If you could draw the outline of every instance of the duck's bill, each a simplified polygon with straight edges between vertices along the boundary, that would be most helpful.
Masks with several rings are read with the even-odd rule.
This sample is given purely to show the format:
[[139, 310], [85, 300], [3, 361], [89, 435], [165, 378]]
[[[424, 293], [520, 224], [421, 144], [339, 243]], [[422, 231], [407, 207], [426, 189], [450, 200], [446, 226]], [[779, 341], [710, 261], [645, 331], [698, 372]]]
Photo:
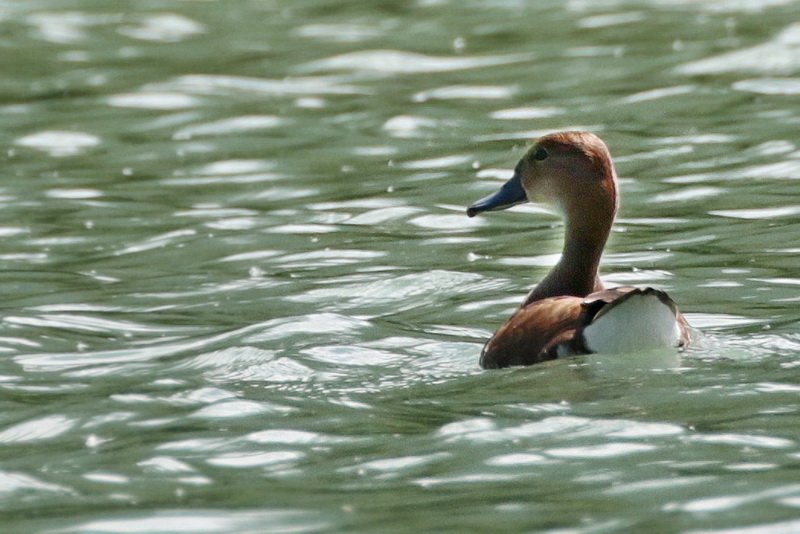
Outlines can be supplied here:
[[467, 208], [467, 216], [472, 217], [478, 214], [487, 211], [492, 211], [503, 210], [528, 201], [526, 194], [522, 186], [519, 174], [515, 172], [515, 175], [508, 181], [495, 193], [477, 201]]

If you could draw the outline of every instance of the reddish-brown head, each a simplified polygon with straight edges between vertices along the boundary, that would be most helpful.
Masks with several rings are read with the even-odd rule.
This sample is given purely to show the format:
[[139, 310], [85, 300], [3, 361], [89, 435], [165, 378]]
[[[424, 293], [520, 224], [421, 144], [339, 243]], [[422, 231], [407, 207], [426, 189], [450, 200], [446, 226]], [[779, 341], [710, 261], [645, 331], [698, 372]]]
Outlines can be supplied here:
[[517, 169], [520, 176], [521, 184], [529, 199], [552, 203], [564, 212], [570, 222], [580, 224], [583, 219], [604, 219], [610, 223], [614, 217], [618, 203], [616, 175], [609, 152], [604, 142], [592, 133], [580, 131], [553, 133], [539, 139], [522, 159]]
[[505, 209], [526, 200], [550, 202], [564, 212], [569, 225], [576, 229], [592, 227], [596, 225], [610, 227], [617, 209], [617, 180], [609, 152], [604, 142], [592, 133], [580, 131], [570, 131], [551, 134], [538, 139], [516, 166], [514, 176], [498, 192], [475, 203], [466, 212], [471, 216], [486, 211]]

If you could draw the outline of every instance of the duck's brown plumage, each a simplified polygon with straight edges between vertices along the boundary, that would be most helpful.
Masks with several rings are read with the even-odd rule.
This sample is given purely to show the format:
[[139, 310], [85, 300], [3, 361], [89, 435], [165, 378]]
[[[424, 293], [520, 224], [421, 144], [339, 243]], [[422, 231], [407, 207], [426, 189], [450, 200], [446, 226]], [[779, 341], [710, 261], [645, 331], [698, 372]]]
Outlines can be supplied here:
[[543, 200], [553, 203], [563, 211], [566, 220], [565, 239], [561, 260], [528, 295], [520, 307], [505, 324], [499, 328], [483, 349], [480, 362], [484, 369], [532, 364], [562, 356], [589, 353], [583, 333], [592, 322], [636, 295], [657, 299], [670, 309], [680, 331], [678, 346], [687, 346], [690, 340], [688, 325], [669, 296], [662, 291], [651, 288], [624, 287], [605, 289], [598, 273], [600, 258], [618, 207], [618, 187], [615, 170], [606, 145], [596, 135], [586, 132], [559, 132], [539, 139], [517, 166], [513, 177], [496, 193], [473, 204], [467, 212], [470, 217], [484, 211], [504, 209], [528, 200]]
[[688, 346], [690, 340], [688, 324], [682, 314], [678, 312], [673, 301], [665, 292], [652, 288], [640, 288], [625, 286], [594, 292], [583, 298], [572, 296], [559, 296], [535, 301], [520, 308], [496, 332], [484, 346], [480, 359], [480, 365], [486, 369], [533, 364], [562, 357], [589, 353], [582, 336], [584, 330], [602, 312], [622, 303], [627, 296], [653, 293], [663, 302], [674, 309], [681, 328], [680, 347]]

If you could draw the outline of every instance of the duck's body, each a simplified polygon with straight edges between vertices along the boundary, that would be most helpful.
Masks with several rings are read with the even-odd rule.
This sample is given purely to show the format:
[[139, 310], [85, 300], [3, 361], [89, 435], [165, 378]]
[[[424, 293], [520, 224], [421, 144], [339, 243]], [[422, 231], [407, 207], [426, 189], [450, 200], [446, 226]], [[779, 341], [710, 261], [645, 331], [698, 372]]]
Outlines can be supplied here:
[[473, 204], [467, 211], [470, 217], [482, 212], [503, 209], [530, 200], [545, 200], [554, 204], [565, 214], [566, 230], [564, 249], [560, 261], [529, 294], [521, 306], [484, 346], [480, 362], [484, 369], [531, 364], [559, 357], [597, 352], [628, 352], [666, 347], [686, 347], [690, 341], [689, 327], [672, 300], [662, 291], [650, 288], [623, 287], [606, 290], [598, 274], [600, 258], [612, 226], [618, 203], [618, 183], [609, 152], [602, 140], [589, 132], [563, 132], [546, 136], [538, 140], [516, 167], [514, 175], [498, 192]]

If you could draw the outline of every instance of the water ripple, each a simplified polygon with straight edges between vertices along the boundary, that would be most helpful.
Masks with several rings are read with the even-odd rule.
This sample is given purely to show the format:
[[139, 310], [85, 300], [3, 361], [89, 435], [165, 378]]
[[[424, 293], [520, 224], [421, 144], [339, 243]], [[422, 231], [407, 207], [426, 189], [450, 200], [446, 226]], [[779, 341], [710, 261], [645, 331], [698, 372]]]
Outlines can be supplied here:
[[326, 24], [319, 23], [302, 25], [293, 31], [298, 36], [334, 42], [360, 42], [376, 38], [385, 34], [385, 29], [379, 26], [386, 26], [386, 23], [377, 25], [373, 24], [341, 23], [332, 23]]
[[796, 95], [800, 94], [800, 78], [760, 78], [756, 79], [749, 79], [736, 82], [732, 85], [733, 89], [760, 94], [771, 95]]
[[383, 474], [383, 478], [398, 478], [404, 476], [409, 472], [422, 470], [422, 468], [451, 457], [449, 453], [440, 452], [424, 455], [413, 455], [389, 458], [384, 458], [370, 461], [351, 467], [346, 468], [341, 471], [346, 472], [355, 472], [363, 475], [366, 472], [374, 471]]
[[187, 93], [203, 95], [218, 95], [222, 96], [242, 94], [301, 96], [305, 95], [348, 94], [368, 94], [369, 90], [346, 83], [346, 80], [339, 77], [295, 77], [283, 79], [271, 79], [251, 77], [218, 75], [201, 75], [197, 74], [177, 77], [169, 81], [151, 84], [142, 89], [146, 91], [175, 91], [182, 94]]
[[375, 280], [374, 276], [364, 283], [341, 284], [337, 287], [314, 289], [288, 298], [293, 301], [321, 303], [327, 301], [335, 302], [340, 307], [363, 309], [371, 305], [383, 307], [388, 300], [394, 302], [406, 300], [418, 307], [422, 303], [421, 298], [427, 301], [433, 299], [440, 294], [449, 294], [453, 291], [470, 291], [475, 289], [475, 284], [482, 279], [479, 275], [449, 271], [436, 270], [426, 273], [417, 273], [391, 277], [384, 280]]
[[697, 201], [721, 195], [727, 190], [719, 187], [690, 187], [686, 188], [676, 188], [671, 191], [653, 195], [648, 202], [655, 203], [667, 203], [682, 202]]
[[159, 110], [178, 110], [196, 107], [202, 104], [200, 100], [190, 95], [184, 94], [180, 92], [154, 91], [142, 91], [144, 92], [119, 94], [108, 97], [108, 104], [114, 107]]
[[771, 500], [779, 497], [796, 496], [800, 491], [800, 485], [792, 485], [782, 486], [746, 495], [729, 495], [710, 497], [693, 500], [681, 505], [668, 505], [670, 509], [680, 508], [685, 511], [697, 513], [707, 513], [731, 509], [740, 507], [746, 504], [767, 500]]
[[578, 26], [582, 28], [602, 28], [619, 25], [636, 23], [645, 20], [645, 16], [642, 12], [631, 11], [625, 12], [592, 16], [583, 18], [578, 21]]
[[[676, 436], [684, 433], [684, 429], [676, 425], [661, 423], [651, 423], [626, 420], [612, 420], [590, 419], [572, 416], [552, 416], [536, 422], [522, 424], [518, 426], [499, 429], [490, 419], [478, 418], [447, 424], [439, 430], [439, 434], [448, 441], [461, 440], [489, 443], [529, 438], [536, 436], [567, 433], [573, 438], [582, 438], [594, 436], [607, 436], [621, 438], [646, 438], [658, 436]], [[612, 448], [612, 452], [618, 449]]]
[[35, 317], [7, 316], [2, 320], [10, 324], [34, 326], [44, 328], [56, 328], [92, 332], [118, 333], [124, 335], [128, 335], [132, 333], [176, 333], [175, 327], [160, 327], [152, 325], [146, 325], [129, 321], [118, 321], [72, 313], [70, 314], [45, 314]]
[[763, 208], [750, 208], [722, 210], [711, 210], [708, 214], [729, 218], [749, 220], [771, 220], [776, 218], [791, 217], [800, 213], [800, 205], [795, 206], [783, 206]]
[[484, 100], [507, 99], [512, 97], [517, 91], [517, 87], [509, 86], [486, 85], [474, 86], [459, 85], [457, 86], [448, 86], [422, 91], [414, 94], [412, 98], [413, 102], [422, 103], [431, 100], [477, 99]]
[[190, 228], [167, 232], [156, 236], [146, 238], [138, 243], [129, 245], [122, 249], [115, 252], [115, 255], [119, 256], [138, 253], [150, 250], [164, 247], [185, 237], [191, 237], [196, 235], [197, 231]]
[[0, 443], [26, 443], [52, 439], [67, 432], [75, 426], [77, 422], [73, 419], [62, 415], [52, 415], [41, 418], [17, 424], [0, 431]]
[[688, 440], [695, 442], [722, 444], [745, 447], [764, 448], [788, 448], [794, 445], [793, 441], [787, 439], [774, 437], [737, 434], [732, 434], [697, 435], [687, 437]]
[[102, 141], [99, 137], [85, 132], [65, 131], [44, 131], [24, 136], [16, 140], [14, 143], [20, 146], [37, 149], [45, 152], [54, 157], [73, 156], [86, 152], [90, 148], [100, 145]]
[[689, 75], [706, 75], [740, 71], [770, 74], [792, 74], [800, 68], [800, 24], [796, 23], [789, 26], [782, 31], [773, 39], [763, 44], [722, 54], [704, 59], [687, 63], [677, 67], [676, 72]]
[[376, 365], [381, 367], [393, 364], [398, 364], [400, 360], [397, 355], [391, 352], [383, 351], [352, 346], [341, 345], [339, 346], [316, 346], [312, 348], [303, 350], [302, 353], [317, 361], [340, 366], [353, 366]]
[[644, 102], [675, 96], [689, 94], [697, 91], [697, 86], [693, 85], [679, 85], [677, 86], [665, 87], [636, 93], [620, 99], [620, 103], [625, 104]]
[[379, 208], [367, 211], [343, 221], [343, 224], [371, 226], [379, 224], [384, 224], [393, 221], [404, 219], [413, 214], [419, 213], [421, 211], [419, 208], [400, 206], [395, 207]]
[[511, 467], [517, 467], [529, 465], [538, 465], [545, 464], [552, 461], [545, 456], [540, 454], [528, 453], [510, 453], [492, 457], [485, 461], [486, 465], [502, 467], [508, 466]]
[[190, 417], [202, 419], [227, 419], [253, 416], [257, 415], [287, 413], [293, 410], [287, 407], [274, 405], [270, 403], [259, 402], [243, 400], [226, 400], [212, 404], [199, 409], [191, 414]]
[[120, 534], [134, 532], [190, 533], [261, 532], [266, 524], [275, 532], [315, 532], [328, 530], [328, 522], [319, 517], [319, 512], [313, 511], [289, 510], [240, 509], [222, 512], [217, 510], [194, 507], [189, 515], [185, 510], [171, 510], [165, 509], [148, 513], [127, 513], [117, 518], [112, 517], [87, 521], [59, 528], [58, 533], [105, 534]]
[[529, 120], [546, 118], [556, 116], [565, 113], [565, 109], [554, 107], [520, 107], [518, 108], [501, 109], [490, 113], [491, 118], [502, 120]]
[[[242, 337], [262, 330], [266, 326], [270, 336], [290, 335], [291, 332], [281, 332], [284, 319], [272, 322], [251, 325], [240, 329], [192, 339], [180, 339], [167, 338], [167, 341], [156, 344], [146, 344], [141, 347], [133, 347], [120, 349], [55, 353], [39, 352], [15, 356], [15, 361], [29, 372], [64, 371], [86, 367], [101, 373], [103, 368], [120, 364], [124, 366], [135, 366], [141, 363], [154, 361], [165, 357], [208, 348], [226, 340]], [[347, 324], [344, 322], [331, 319], [330, 323]], [[310, 332], [313, 328], [307, 327]]]
[[237, 117], [230, 118], [184, 127], [176, 131], [173, 135], [173, 139], [178, 140], [186, 140], [201, 136], [214, 136], [234, 134], [275, 128], [286, 124], [287, 120], [273, 115], [246, 115]]
[[139, 26], [122, 26], [117, 30], [121, 34], [135, 39], [167, 43], [171, 43], [181, 41], [194, 36], [207, 32], [202, 24], [184, 16], [172, 13], [164, 13], [147, 17]]
[[452, 167], [465, 164], [473, 160], [473, 156], [460, 154], [450, 155], [409, 161], [402, 164], [402, 168], [413, 169], [439, 169]]
[[44, 482], [33, 477], [22, 473], [5, 471], [0, 471], [0, 495], [4, 495], [7, 497], [10, 493], [21, 492], [41, 491], [65, 493], [74, 493], [70, 488], [56, 484]]
[[[228, 348], [200, 355], [180, 365], [180, 367], [201, 369], [208, 380], [221, 383], [229, 383], [238, 381], [287, 383], [307, 381], [315, 375], [314, 370], [292, 359], [276, 357], [274, 352], [246, 346]], [[263, 406], [272, 412], [287, 412], [293, 410], [287, 406], [271, 403]]]
[[300, 70], [314, 72], [318, 71], [339, 70], [370, 71], [386, 74], [405, 74], [447, 72], [524, 62], [533, 59], [532, 54], [523, 54], [488, 56], [455, 56], [451, 57], [433, 56], [395, 50], [367, 50], [343, 54], [301, 65]]
[[220, 467], [247, 468], [271, 466], [285, 467], [292, 464], [306, 455], [297, 451], [271, 451], [269, 452], [245, 452], [227, 453], [220, 455], [211, 457], [206, 460], [208, 464]]
[[426, 130], [430, 130], [439, 126], [439, 122], [433, 119], [423, 117], [404, 115], [400, 115], [388, 119], [384, 124], [382, 128], [394, 137], [403, 138], [414, 138], [424, 134]]
[[713, 483], [718, 478], [713, 476], [675, 476], [675, 477], [651, 479], [615, 485], [604, 492], [609, 495], [613, 495], [636, 494], [643, 491], [654, 492], [658, 492], [665, 488], [675, 489], [684, 488], [701, 484]]
[[308, 431], [284, 429], [273, 429], [269, 430], [259, 431], [246, 435], [245, 440], [261, 444], [285, 444], [304, 445], [328, 443], [339, 441], [347, 438], [335, 438]]
[[341, 249], [330, 249], [326, 250], [318, 250], [293, 254], [289, 254], [276, 258], [284, 268], [289, 268], [308, 267], [317, 268], [328, 265], [345, 265], [357, 263], [367, 260], [385, 256], [386, 252], [380, 251], [376, 251]]
[[161, 473], [175, 473], [196, 472], [196, 470], [190, 465], [173, 457], [167, 456], [155, 456], [139, 462], [136, 465], [146, 470]]
[[604, 444], [576, 447], [569, 447], [548, 449], [545, 454], [557, 458], [584, 458], [588, 459], [607, 458], [626, 456], [637, 453], [648, 452], [656, 449], [656, 446], [647, 444], [637, 443], [625, 443], [609, 442]]
[[100, 26], [116, 22], [122, 18], [118, 15], [94, 15], [87, 13], [58, 11], [60, 12], [39, 12], [31, 14], [25, 17], [25, 22], [34, 27], [37, 37], [54, 44], [68, 44], [79, 43], [88, 37], [86, 29], [95, 26]]

